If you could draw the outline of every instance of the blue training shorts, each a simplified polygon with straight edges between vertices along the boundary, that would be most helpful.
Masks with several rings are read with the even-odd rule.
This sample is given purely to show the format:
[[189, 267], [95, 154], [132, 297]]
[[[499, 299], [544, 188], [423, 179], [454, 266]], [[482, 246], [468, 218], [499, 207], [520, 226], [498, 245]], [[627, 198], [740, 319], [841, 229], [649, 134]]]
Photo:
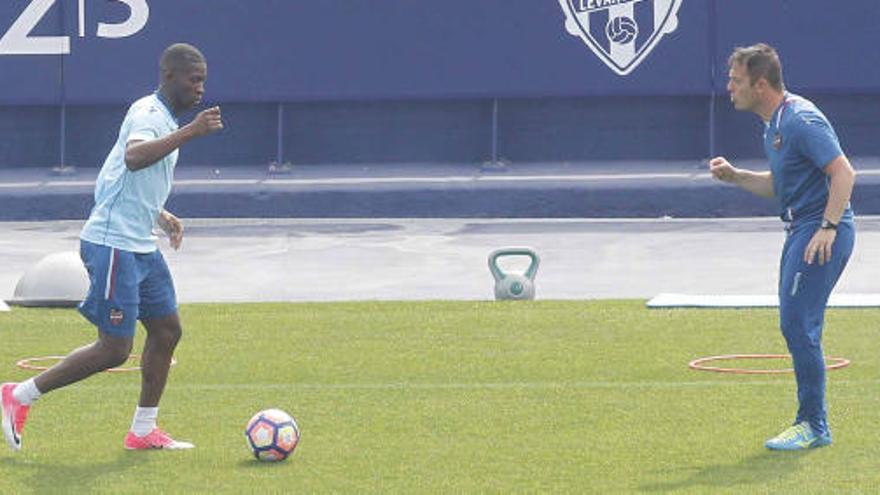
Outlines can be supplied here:
[[101, 331], [114, 336], [130, 337], [134, 335], [137, 320], [167, 316], [177, 311], [177, 300], [172, 278], [164, 258], [159, 250], [149, 253], [136, 253], [96, 244], [81, 239], [80, 255], [89, 275], [90, 285], [87, 297], [78, 307], [80, 313]]

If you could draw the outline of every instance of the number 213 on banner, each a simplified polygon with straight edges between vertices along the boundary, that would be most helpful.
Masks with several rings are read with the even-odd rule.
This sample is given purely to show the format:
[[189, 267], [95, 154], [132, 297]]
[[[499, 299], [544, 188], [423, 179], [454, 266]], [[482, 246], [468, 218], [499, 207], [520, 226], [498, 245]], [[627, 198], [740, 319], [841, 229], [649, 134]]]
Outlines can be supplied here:
[[[66, 0], [32, 0], [5, 33], [0, 36], [0, 55], [65, 55], [70, 53], [70, 36], [36, 36], [30, 34], [57, 2]], [[115, 0], [129, 7], [130, 15], [126, 20], [120, 23], [98, 23], [96, 35], [101, 38], [123, 38], [131, 36], [142, 30], [148, 22], [150, 11], [147, 0]], [[86, 0], [78, 0], [78, 17], [79, 37], [84, 38], [86, 34], [85, 18]]]

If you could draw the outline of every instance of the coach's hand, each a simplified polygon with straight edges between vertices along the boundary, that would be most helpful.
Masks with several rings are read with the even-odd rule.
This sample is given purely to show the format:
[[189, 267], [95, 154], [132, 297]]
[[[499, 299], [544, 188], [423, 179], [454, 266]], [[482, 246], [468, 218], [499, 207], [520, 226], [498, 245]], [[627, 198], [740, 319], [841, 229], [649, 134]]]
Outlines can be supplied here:
[[734, 167], [723, 157], [717, 157], [710, 160], [709, 165], [710, 172], [712, 173], [713, 177], [719, 180], [730, 183], [735, 183], [738, 175], [738, 170]]
[[182, 244], [184, 231], [183, 225], [179, 218], [164, 210], [160, 214], [158, 222], [159, 227], [168, 235], [171, 247], [178, 251]]
[[818, 257], [818, 261], [821, 266], [831, 261], [832, 256], [832, 246], [836, 236], [836, 230], [832, 229], [818, 229], [811, 239], [805, 250], [804, 257], [804, 261], [808, 264], [812, 264], [814, 260]]
[[200, 112], [190, 124], [193, 134], [197, 137], [204, 136], [223, 129], [223, 123], [220, 108], [216, 106]]

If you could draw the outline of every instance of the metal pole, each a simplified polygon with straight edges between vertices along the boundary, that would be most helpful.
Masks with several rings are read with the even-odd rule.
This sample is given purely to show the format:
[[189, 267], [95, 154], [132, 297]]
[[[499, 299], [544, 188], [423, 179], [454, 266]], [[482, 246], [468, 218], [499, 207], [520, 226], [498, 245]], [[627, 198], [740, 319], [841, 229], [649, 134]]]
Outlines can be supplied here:
[[283, 144], [284, 116], [284, 104], [279, 101], [277, 109], [277, 139], [276, 162], [277, 166], [281, 166], [283, 162], [284, 150]]
[[498, 99], [493, 97], [493, 102], [491, 140], [491, 165], [499, 165], [498, 154]]
[[709, 81], [711, 86], [709, 108], [709, 154], [710, 158], [716, 156], [717, 147], [716, 136], [717, 129], [716, 114], [717, 54], [717, 29], [718, 25], [717, 14], [717, 0], [711, 0], [709, 3], [708, 43], [709, 51], [709, 71], [710, 69]]
[[[66, 103], [65, 72], [65, 64], [64, 55], [58, 55], [59, 59], [60, 105], [59, 134], [59, 157], [60, 161], [58, 167], [63, 170], [66, 165]], [[67, 35], [67, 28], [66, 15], [64, 6], [65, 2], [61, 2], [59, 6], [60, 10], [60, 16], [61, 32]]]
[[60, 110], [60, 139], [59, 137], [60, 145], [60, 161], [59, 165], [61, 169], [66, 168], [66, 104], [62, 102]]

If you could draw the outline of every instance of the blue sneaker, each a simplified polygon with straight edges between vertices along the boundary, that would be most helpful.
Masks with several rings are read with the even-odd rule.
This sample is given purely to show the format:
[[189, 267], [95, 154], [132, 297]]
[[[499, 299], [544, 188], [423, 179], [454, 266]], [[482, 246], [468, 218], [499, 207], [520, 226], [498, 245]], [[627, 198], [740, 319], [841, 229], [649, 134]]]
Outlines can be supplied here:
[[822, 447], [832, 443], [830, 434], [822, 435], [816, 435], [808, 422], [804, 421], [796, 424], [788, 428], [775, 437], [768, 440], [765, 444], [766, 448], [773, 450], [799, 450]]

